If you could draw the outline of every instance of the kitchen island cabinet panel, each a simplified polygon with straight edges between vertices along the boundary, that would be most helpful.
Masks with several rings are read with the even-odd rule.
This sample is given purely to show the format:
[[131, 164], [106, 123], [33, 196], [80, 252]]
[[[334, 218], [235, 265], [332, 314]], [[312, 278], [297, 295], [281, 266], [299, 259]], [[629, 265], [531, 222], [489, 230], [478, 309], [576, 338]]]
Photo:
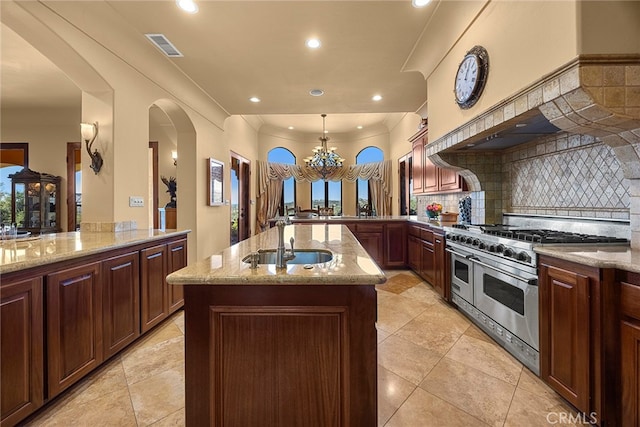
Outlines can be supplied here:
[[102, 292], [99, 261], [82, 266], [66, 269], [47, 275], [46, 280], [47, 298], [47, 333], [48, 391], [49, 397], [54, 396], [73, 384], [100, 364], [103, 360], [102, 335]]
[[[167, 244], [168, 256], [168, 268], [167, 275], [182, 268], [187, 265], [187, 239], [182, 239], [178, 241]], [[168, 288], [168, 297], [169, 303], [168, 312], [172, 313], [181, 308], [184, 304], [183, 287], [180, 285], [166, 285]]]
[[186, 370], [186, 425], [315, 425], [322, 426], [377, 425], [377, 341], [375, 328], [376, 310], [376, 292], [374, 286], [300, 286], [288, 285], [213, 286], [185, 285]]
[[44, 357], [42, 281], [40, 276], [10, 283], [3, 283], [0, 289], [0, 323], [1, 391], [1, 426], [12, 426], [33, 412], [43, 404], [44, 394]]
[[[565, 265], [558, 267], [543, 258], [540, 265], [540, 287], [539, 291], [540, 307], [540, 343], [541, 377], [556, 391], [582, 412], [587, 413], [591, 412], [591, 364], [592, 360], [591, 343], [594, 338], [591, 334], [591, 317], [590, 308], [591, 278], [579, 270]], [[599, 277], [596, 270], [595, 277]]]
[[146, 332], [158, 324], [168, 316], [168, 287], [166, 283], [167, 267], [167, 249], [166, 245], [160, 245], [147, 248], [140, 251], [141, 263], [141, 302], [142, 332]]
[[132, 252], [103, 261], [103, 313], [104, 317], [103, 326], [105, 359], [115, 354], [140, 336], [140, 291], [139, 268], [139, 252]]

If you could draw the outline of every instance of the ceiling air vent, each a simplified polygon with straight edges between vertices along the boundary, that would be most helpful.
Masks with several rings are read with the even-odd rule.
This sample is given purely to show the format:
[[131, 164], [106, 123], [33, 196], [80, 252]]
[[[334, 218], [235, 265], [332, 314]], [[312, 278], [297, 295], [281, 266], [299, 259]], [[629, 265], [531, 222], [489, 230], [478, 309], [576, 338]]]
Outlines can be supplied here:
[[183, 57], [183, 55], [163, 34], [144, 34], [148, 39], [169, 57]]

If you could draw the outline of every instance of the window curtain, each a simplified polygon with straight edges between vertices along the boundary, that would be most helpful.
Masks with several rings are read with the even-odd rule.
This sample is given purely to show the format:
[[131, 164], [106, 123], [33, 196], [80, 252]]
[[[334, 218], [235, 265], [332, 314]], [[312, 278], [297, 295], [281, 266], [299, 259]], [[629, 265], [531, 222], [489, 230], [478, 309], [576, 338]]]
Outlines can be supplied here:
[[[313, 182], [322, 179], [315, 169], [306, 166], [257, 161], [258, 172], [257, 177], [258, 184], [257, 191], [257, 229], [263, 231], [268, 227], [268, 219], [275, 217], [282, 194], [282, 181], [291, 177], [298, 181]], [[378, 215], [391, 215], [391, 160], [379, 162], [367, 163], [338, 168], [326, 179], [336, 181], [344, 180], [354, 182], [359, 179], [369, 180], [373, 203]]]
[[257, 189], [257, 212], [256, 216], [257, 220], [257, 230], [263, 231], [268, 228], [268, 220], [276, 216], [283, 191], [282, 179], [269, 179], [268, 169], [269, 167], [267, 162], [257, 161], [258, 168], [257, 175], [258, 184]]

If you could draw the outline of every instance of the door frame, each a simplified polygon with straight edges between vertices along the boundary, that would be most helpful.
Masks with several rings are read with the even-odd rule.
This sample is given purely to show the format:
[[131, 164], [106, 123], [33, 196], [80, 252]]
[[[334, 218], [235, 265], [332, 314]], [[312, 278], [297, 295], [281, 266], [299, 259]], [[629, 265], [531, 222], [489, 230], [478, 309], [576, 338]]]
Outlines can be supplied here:
[[250, 206], [250, 187], [251, 161], [234, 152], [230, 151], [231, 162], [233, 163], [233, 159], [237, 159], [239, 169], [237, 173], [238, 177], [238, 209], [239, 213], [238, 226], [238, 240], [241, 241], [247, 239], [251, 234], [251, 223], [250, 219], [251, 215]]
[[159, 172], [158, 168], [159, 154], [159, 145], [158, 141], [149, 141], [149, 146], [152, 150], [152, 164], [153, 194], [152, 206], [153, 212], [153, 229], [159, 229], [159, 201], [158, 188]]
[[66, 151], [67, 175], [67, 184], [66, 188], [67, 192], [67, 231], [71, 232], [75, 231], [78, 224], [76, 223], [77, 211], [75, 196], [76, 196], [76, 179], [75, 181], [76, 165], [75, 159], [76, 157], [76, 152], [81, 150], [81, 142], [67, 142]]

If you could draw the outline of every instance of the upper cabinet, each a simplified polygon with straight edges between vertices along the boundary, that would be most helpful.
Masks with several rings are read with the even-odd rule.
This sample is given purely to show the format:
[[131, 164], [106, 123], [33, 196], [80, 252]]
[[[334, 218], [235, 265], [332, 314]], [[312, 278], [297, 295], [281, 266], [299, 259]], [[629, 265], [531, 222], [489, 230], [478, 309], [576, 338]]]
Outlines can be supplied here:
[[428, 143], [428, 127], [425, 126], [408, 140], [412, 143], [412, 168], [413, 184], [412, 188], [414, 194], [425, 194], [462, 191], [466, 190], [466, 184], [463, 178], [454, 170], [439, 167], [432, 163], [426, 155], [425, 147]]

